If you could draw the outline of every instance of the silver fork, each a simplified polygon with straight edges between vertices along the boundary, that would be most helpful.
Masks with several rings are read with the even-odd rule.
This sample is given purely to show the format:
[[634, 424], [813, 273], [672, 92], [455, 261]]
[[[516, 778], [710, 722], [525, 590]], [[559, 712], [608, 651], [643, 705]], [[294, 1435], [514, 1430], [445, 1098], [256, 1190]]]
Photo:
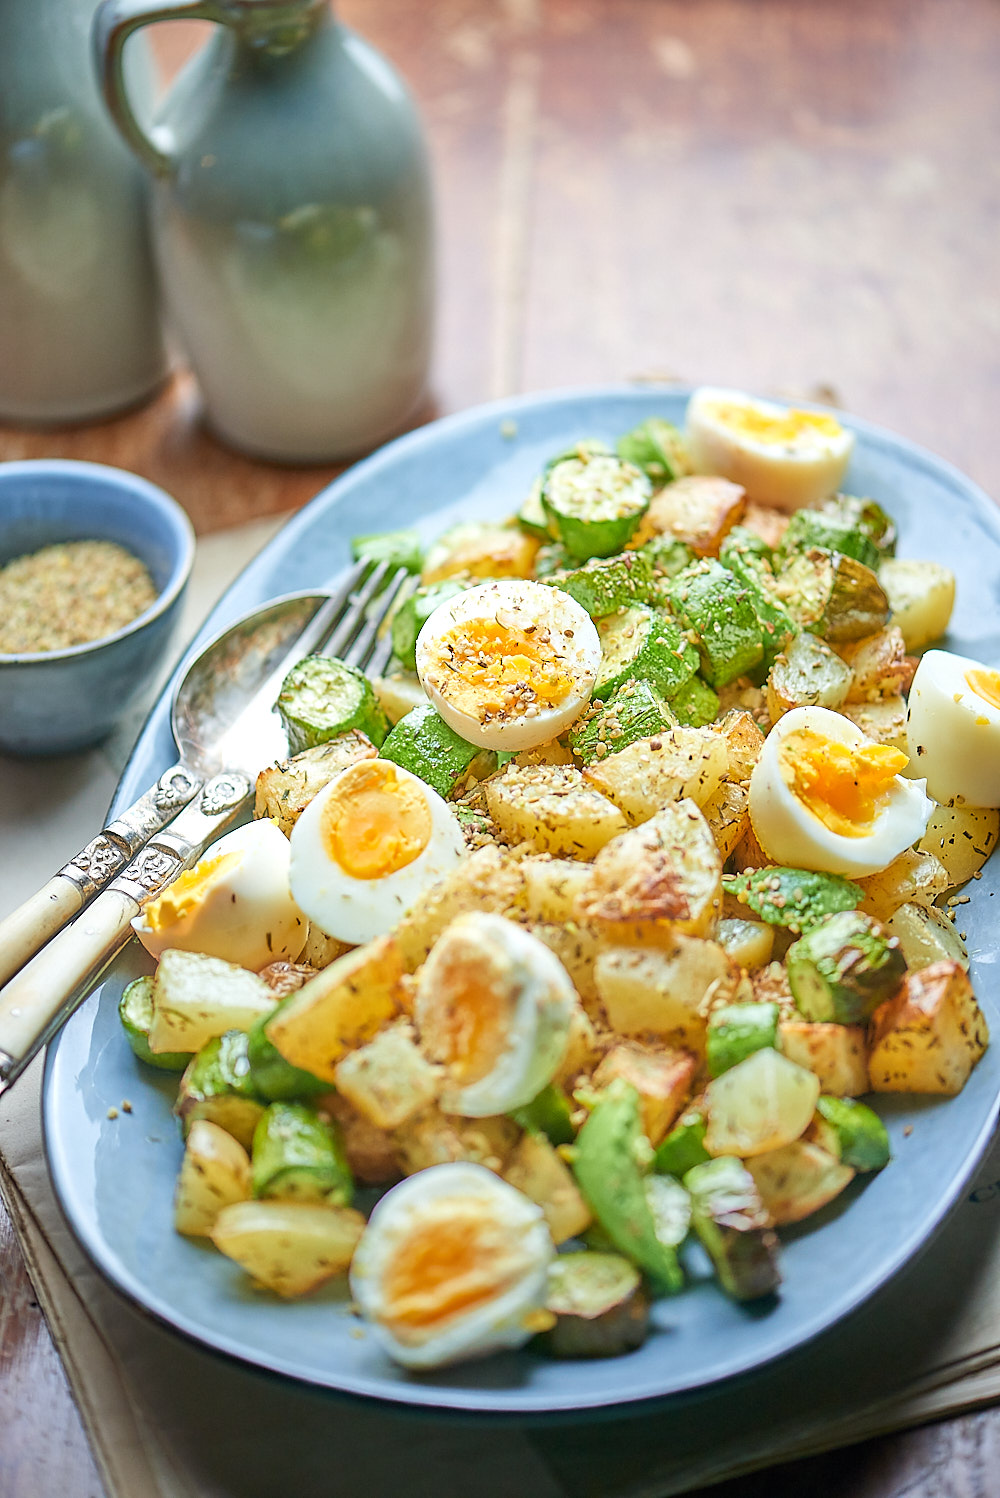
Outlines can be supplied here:
[[342, 588], [317, 610], [310, 624], [222, 734], [217, 746], [220, 768], [165, 828], [156, 829], [123, 870], [108, 880], [77, 918], [63, 928], [0, 989], [0, 1094], [13, 1084], [44, 1044], [60, 1029], [97, 982], [105, 967], [130, 937], [132, 919], [181, 872], [197, 861], [207, 847], [251, 806], [256, 773], [289, 751], [274, 706], [283, 678], [296, 662], [309, 652], [335, 655], [372, 674], [382, 674], [391, 656], [391, 645], [384, 627], [393, 606], [411, 585], [405, 568], [391, 574], [387, 563], [380, 563], [364, 576], [364, 568], [353, 568], [346, 580], [361, 586]]

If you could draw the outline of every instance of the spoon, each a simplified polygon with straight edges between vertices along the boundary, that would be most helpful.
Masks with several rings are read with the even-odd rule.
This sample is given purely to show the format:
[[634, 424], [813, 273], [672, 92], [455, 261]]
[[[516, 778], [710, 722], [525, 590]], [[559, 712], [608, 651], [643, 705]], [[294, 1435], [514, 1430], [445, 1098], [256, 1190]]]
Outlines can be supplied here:
[[[210, 641], [179, 673], [172, 700], [171, 726], [180, 757], [136, 802], [112, 821], [39, 890], [0, 923], [0, 987], [125, 868], [138, 851], [190, 801], [214, 773], [240, 762], [225, 735], [267, 684], [321, 644], [367, 564], [360, 562], [343, 575], [335, 593], [289, 595], [243, 616]], [[273, 706], [277, 692], [262, 698], [252, 726], [254, 755], [285, 757], [288, 748]], [[243, 718], [240, 737], [250, 738]]]

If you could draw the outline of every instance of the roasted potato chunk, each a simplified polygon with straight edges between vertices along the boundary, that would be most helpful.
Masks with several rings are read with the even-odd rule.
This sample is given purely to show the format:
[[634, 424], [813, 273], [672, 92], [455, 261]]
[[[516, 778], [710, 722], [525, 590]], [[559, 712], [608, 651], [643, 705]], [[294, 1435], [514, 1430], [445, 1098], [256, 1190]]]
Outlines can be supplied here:
[[514, 842], [527, 842], [540, 851], [583, 860], [593, 858], [607, 842], [626, 829], [628, 824], [621, 810], [585, 779], [580, 770], [568, 765], [542, 765], [522, 767], [509, 763], [500, 773], [485, 783], [485, 791], [490, 814], [507, 838]]
[[854, 1177], [855, 1171], [816, 1144], [800, 1139], [773, 1151], [753, 1157], [745, 1163], [755, 1182], [764, 1206], [776, 1227], [800, 1221], [822, 1208], [842, 1192]]
[[377, 749], [360, 730], [352, 729], [323, 744], [318, 745], [262, 771], [257, 777], [254, 813], [255, 819], [271, 817], [286, 836], [290, 836], [292, 829], [305, 807], [340, 771], [356, 761], [377, 757]]
[[670, 803], [685, 796], [701, 807], [714, 796], [728, 771], [728, 750], [725, 738], [710, 728], [701, 729], [678, 727], [651, 738], [641, 740], [582, 771], [584, 780], [621, 808], [632, 825], [644, 823]]
[[400, 951], [391, 937], [381, 937], [344, 955], [319, 973], [287, 1000], [266, 1026], [267, 1037], [287, 1060], [327, 1082], [336, 1083], [336, 1065], [347, 1052], [373, 1038], [380, 1028], [398, 1013], [398, 988], [404, 971]]
[[389, 1025], [366, 1044], [348, 1053], [334, 1068], [334, 1079], [338, 1092], [375, 1126], [386, 1131], [393, 1130], [434, 1101], [439, 1086], [439, 1070], [427, 1060], [417, 1044], [412, 1025], [405, 1019]]
[[249, 1156], [243, 1146], [225, 1130], [208, 1120], [198, 1119], [190, 1127], [176, 1190], [174, 1208], [174, 1224], [177, 1231], [188, 1236], [210, 1236], [218, 1216], [225, 1206], [251, 1198], [251, 1176]]
[[365, 1218], [352, 1208], [320, 1206], [273, 1200], [238, 1202], [220, 1212], [211, 1235], [217, 1249], [240, 1264], [257, 1283], [288, 1299], [302, 1296], [347, 1269], [365, 1226]]
[[661, 1142], [680, 1113], [689, 1096], [697, 1067], [696, 1057], [684, 1050], [664, 1049], [629, 1041], [617, 1045], [607, 1052], [594, 1073], [594, 1085], [600, 1088], [619, 1078], [633, 1086], [638, 1092], [643, 1131], [654, 1146]]
[[986, 1049], [989, 1038], [987, 1023], [977, 1003], [968, 976], [957, 962], [944, 960], [907, 975], [898, 993], [878, 1008], [872, 1018], [869, 1067], [872, 1089], [878, 1092], [911, 1092], [955, 1096], [962, 1090], [972, 1070]]
[[581, 916], [610, 941], [631, 945], [650, 943], [672, 948], [676, 933], [704, 936], [711, 932], [720, 913], [722, 900], [722, 859], [705, 817], [693, 802], [685, 799], [669, 806], [648, 821], [611, 842], [595, 859], [592, 888], [580, 903]]
[[721, 477], [697, 475], [680, 478], [661, 489], [652, 499], [646, 518], [647, 529], [654, 534], [667, 534], [685, 543], [699, 556], [717, 556], [722, 543], [734, 525], [740, 522], [747, 508], [745, 492], [741, 486]]
[[559, 1244], [585, 1231], [592, 1221], [592, 1215], [570, 1171], [551, 1143], [543, 1136], [527, 1132], [521, 1137], [502, 1173], [504, 1180], [542, 1207], [554, 1242]]
[[892, 625], [876, 634], [838, 646], [838, 654], [851, 670], [851, 678], [846, 698], [848, 704], [859, 704], [902, 695], [908, 691], [916, 665], [915, 659], [907, 656], [902, 631], [896, 626]]
[[864, 1026], [798, 1019], [784, 1019], [779, 1022], [779, 1036], [783, 1053], [791, 1060], [815, 1073], [819, 1080], [823, 1094], [842, 1097], [859, 1097], [869, 1090], [866, 1034]]
[[706, 1029], [706, 1002], [712, 994], [722, 994], [728, 1002], [733, 998], [739, 979], [739, 969], [717, 942], [678, 934], [671, 949], [661, 950], [654, 947], [610, 947], [599, 953], [594, 966], [595, 985], [612, 1029], [624, 1036], [656, 1036], [703, 1057]]

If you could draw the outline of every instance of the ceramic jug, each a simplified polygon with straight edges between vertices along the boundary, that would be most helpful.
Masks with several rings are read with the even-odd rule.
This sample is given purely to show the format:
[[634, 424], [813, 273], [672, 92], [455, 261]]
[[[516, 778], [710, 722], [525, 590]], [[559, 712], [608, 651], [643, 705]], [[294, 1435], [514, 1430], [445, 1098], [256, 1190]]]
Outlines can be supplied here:
[[[134, 404], [154, 389], [167, 373], [154, 272], [148, 240], [143, 176], [107, 117], [91, 61], [89, 33], [97, 0], [0, 0], [0, 420], [53, 422], [83, 420]], [[129, 58], [130, 85], [140, 108], [149, 109], [153, 79], [143, 47]]]
[[[200, 382], [208, 422], [225, 441], [252, 454], [285, 461], [321, 461], [353, 456], [399, 431], [421, 402], [428, 370], [433, 296], [432, 220], [427, 159], [415, 108], [399, 77], [380, 55], [336, 20], [326, 0], [104, 0], [95, 19], [95, 41], [108, 104], [122, 134], [155, 179], [153, 210], [155, 246], [171, 322]], [[122, 49], [130, 34], [160, 18], [184, 16], [216, 22], [218, 30], [177, 79], [148, 134], [137, 120], [122, 73]]]

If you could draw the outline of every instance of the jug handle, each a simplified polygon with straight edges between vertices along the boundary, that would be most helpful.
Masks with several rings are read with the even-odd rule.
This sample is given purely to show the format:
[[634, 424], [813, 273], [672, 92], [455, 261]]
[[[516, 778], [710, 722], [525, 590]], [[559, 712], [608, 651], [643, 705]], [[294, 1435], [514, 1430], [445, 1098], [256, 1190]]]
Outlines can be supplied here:
[[167, 176], [173, 172], [173, 158], [142, 129], [131, 107], [124, 78], [123, 55], [125, 44], [132, 34], [145, 26], [159, 21], [183, 19], [197, 19], [225, 25], [228, 18], [225, 0], [101, 0], [93, 22], [92, 41], [95, 62], [104, 97], [111, 116], [125, 140], [144, 165], [157, 176]]

